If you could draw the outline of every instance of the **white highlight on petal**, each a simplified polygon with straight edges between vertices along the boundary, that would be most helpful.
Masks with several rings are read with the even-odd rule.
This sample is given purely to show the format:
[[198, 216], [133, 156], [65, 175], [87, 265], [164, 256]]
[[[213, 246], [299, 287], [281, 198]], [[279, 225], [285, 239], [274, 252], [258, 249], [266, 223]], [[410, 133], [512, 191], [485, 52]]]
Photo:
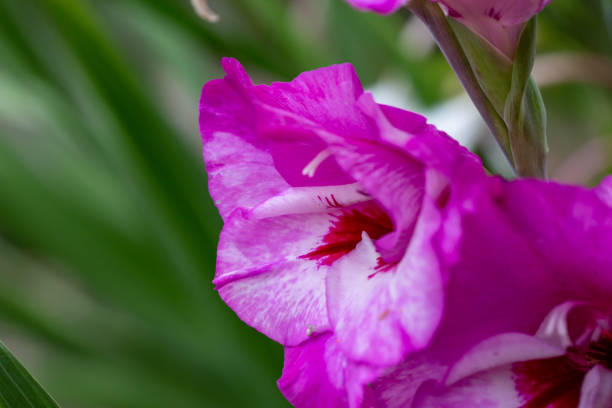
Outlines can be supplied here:
[[324, 149], [319, 153], [306, 165], [302, 171], [302, 175], [309, 177], [314, 177], [316, 171], [320, 164], [332, 154], [328, 149]]
[[214, 23], [219, 21], [219, 16], [210, 9], [208, 5], [206, 0], [191, 0], [192, 5], [198, 15], [209, 22]]
[[306, 213], [328, 211], [333, 208], [339, 208], [370, 200], [371, 198], [361, 192], [361, 187], [356, 183], [344, 185], [332, 186], [296, 187], [292, 188], [263, 202], [253, 209], [251, 216], [259, 219], [264, 218], [292, 214], [302, 214]]
[[557, 357], [565, 354], [565, 349], [549, 343], [545, 340], [535, 337], [520, 333], [505, 333], [488, 338], [467, 351], [464, 355], [450, 370], [445, 381], [445, 385], [452, 385], [463, 379], [481, 372], [490, 370], [497, 367], [516, 362]]
[[569, 312], [579, 304], [576, 302], [566, 302], [554, 308], [547, 316], [540, 326], [535, 336], [565, 349], [573, 344], [569, 334], [569, 330], [567, 326], [567, 317]]

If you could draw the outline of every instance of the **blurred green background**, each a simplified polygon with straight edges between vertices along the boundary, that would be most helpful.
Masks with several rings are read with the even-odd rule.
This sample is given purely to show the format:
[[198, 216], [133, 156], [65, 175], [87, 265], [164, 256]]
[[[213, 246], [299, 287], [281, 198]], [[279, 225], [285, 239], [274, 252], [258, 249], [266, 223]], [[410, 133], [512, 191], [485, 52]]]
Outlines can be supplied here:
[[[503, 173], [508, 169], [427, 32], [405, 11], [386, 18], [354, 11], [340, 0], [210, 0], [210, 5], [222, 18], [215, 26], [198, 19], [187, 0], [0, 0], [0, 280], [0, 337], [64, 408], [287, 407], [275, 384], [282, 367], [282, 348], [240, 322], [221, 301], [210, 282], [214, 274], [215, 248], [221, 222], [207, 194], [197, 123], [197, 103], [203, 82], [222, 75], [219, 65], [220, 56], [238, 57], [257, 81], [287, 80], [302, 71], [337, 62], [352, 61], [365, 84], [384, 102], [398, 103], [424, 113], [483, 156], [488, 167]], [[549, 110], [550, 170], [554, 179], [590, 185], [612, 170], [612, 4], [610, 0], [554, 0], [541, 16], [539, 28], [539, 56], [535, 72]]]

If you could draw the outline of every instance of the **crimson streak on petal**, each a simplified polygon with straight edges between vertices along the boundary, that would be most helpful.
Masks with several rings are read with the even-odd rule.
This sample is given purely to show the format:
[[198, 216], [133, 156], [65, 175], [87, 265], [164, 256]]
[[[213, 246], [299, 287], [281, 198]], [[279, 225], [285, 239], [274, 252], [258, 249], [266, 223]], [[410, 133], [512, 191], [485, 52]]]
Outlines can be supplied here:
[[317, 260], [320, 265], [330, 266], [336, 261], [353, 250], [362, 239], [362, 232], [366, 232], [372, 240], [376, 240], [393, 231], [393, 224], [387, 213], [374, 201], [368, 201], [368, 202], [354, 206], [342, 209], [338, 215], [334, 213], [329, 232], [322, 238], [322, 244], [310, 252], [300, 257], [304, 259]]
[[586, 371], [575, 365], [568, 356], [561, 356], [547, 359], [533, 360], [513, 364], [513, 371], [516, 376], [515, 381], [517, 391], [527, 399], [526, 403], [519, 408], [577, 408], [580, 397], [580, 390]]

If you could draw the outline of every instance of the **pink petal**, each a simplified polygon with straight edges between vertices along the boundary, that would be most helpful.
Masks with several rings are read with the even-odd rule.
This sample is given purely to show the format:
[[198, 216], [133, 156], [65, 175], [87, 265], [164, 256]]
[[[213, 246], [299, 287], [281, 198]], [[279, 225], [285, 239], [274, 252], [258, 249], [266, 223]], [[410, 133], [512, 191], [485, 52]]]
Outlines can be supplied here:
[[[276, 169], [287, 182], [293, 186], [330, 186], [354, 183], [354, 180], [339, 167], [334, 157], [328, 153], [326, 144], [310, 132], [293, 128], [276, 127], [260, 133], [267, 141]], [[308, 171], [311, 166], [312, 170]]]
[[545, 340], [519, 333], [508, 333], [492, 337], [480, 343], [466, 353], [453, 367], [449, 372], [446, 379], [446, 384], [451, 385], [473, 374], [516, 362], [549, 358], [561, 356], [565, 354], [565, 349], [552, 344]]
[[265, 218], [284, 215], [295, 214], [303, 214], [315, 212], [325, 212], [335, 208], [349, 207], [355, 204], [366, 201], [370, 201], [370, 197], [366, 196], [361, 188], [357, 183], [346, 185], [332, 186], [298, 187], [290, 188], [279, 194], [267, 200], [262, 202], [252, 210], [251, 216], [257, 218]]
[[[387, 215], [371, 200], [344, 207], [338, 200], [347, 197], [355, 199], [366, 197], [355, 192], [351, 185], [335, 194], [331, 190], [311, 187], [289, 189], [287, 194], [275, 197], [257, 207], [251, 212], [236, 212], [228, 218], [222, 232], [218, 251], [217, 272], [214, 282], [222, 298], [245, 322], [284, 345], [296, 345], [308, 338], [309, 333], [325, 331], [329, 328], [325, 295], [325, 281], [329, 267], [352, 252], [362, 239], [362, 230], [377, 238], [387, 233], [393, 228]], [[317, 197], [329, 192], [331, 198], [325, 200]], [[281, 214], [276, 216], [261, 218], [269, 214]], [[328, 201], [332, 202], [331, 206], [320, 204]], [[293, 209], [295, 213], [284, 214]]]
[[[210, 192], [224, 220], [236, 208], [250, 209], [256, 205], [283, 192], [290, 187], [351, 184], [355, 181], [339, 168], [333, 157], [326, 159], [319, 165], [315, 174], [310, 177], [304, 174], [304, 168], [327, 146], [310, 132], [294, 129], [283, 131], [281, 137], [273, 132], [263, 133], [259, 131], [265, 121], [258, 110], [262, 106], [277, 109], [287, 108], [304, 120], [336, 114], [345, 118], [350, 112], [351, 108], [345, 108], [344, 98], [354, 98], [363, 92], [351, 65], [330, 67], [303, 74], [290, 83], [254, 86], [241, 65], [234, 59], [223, 59], [222, 64], [227, 73], [226, 78], [211, 81], [204, 86], [199, 108], [200, 114], [199, 120], [209, 181]], [[336, 99], [326, 104], [317, 100], [327, 88], [338, 92]], [[322, 89], [304, 89], [304, 80], [320, 80], [317, 84]], [[350, 121], [354, 126], [345, 128], [350, 131], [364, 128], [364, 121]], [[337, 91], [345, 88], [345, 93]], [[344, 129], [340, 123], [339, 128]]]
[[285, 190], [289, 186], [275, 169], [272, 157], [255, 133], [256, 115], [249, 101], [248, 92], [240, 84], [251, 83], [246, 74], [236, 66], [228, 72], [226, 79], [211, 81], [204, 86], [200, 103], [200, 127], [204, 144], [203, 148], [209, 179], [209, 190], [223, 218], [227, 217], [237, 207], [250, 208], [264, 200]]
[[282, 375], [278, 382], [279, 388], [288, 401], [297, 408], [316, 407], [326, 408], [347, 407], [348, 403], [347, 395], [344, 386], [344, 365], [346, 361], [336, 345], [334, 336], [330, 331], [314, 338], [301, 346], [285, 348], [285, 360]]
[[311, 250], [328, 231], [332, 217], [327, 213], [290, 215], [261, 219], [249, 219], [238, 212], [227, 220], [220, 239], [215, 283], [222, 298], [245, 322], [282, 344], [297, 344], [308, 338], [308, 332], [314, 330], [323, 331], [329, 328], [325, 300], [325, 284], [326, 268], [321, 268], [317, 262], [299, 258]]
[[585, 377], [580, 394], [580, 401], [577, 408], [608, 408], [612, 406], [612, 372], [611, 370], [598, 365], [590, 370]]
[[600, 185], [595, 188], [595, 190], [599, 197], [610, 206], [612, 206], [612, 176], [607, 176], [600, 184]]
[[442, 283], [435, 254], [431, 246], [431, 235], [437, 231], [439, 217], [431, 204], [427, 204], [422, 213], [406, 255], [396, 267], [381, 268], [380, 256], [367, 234], [355, 250], [341, 259], [330, 268], [327, 283], [327, 296], [329, 316], [342, 348], [351, 359], [382, 365], [398, 364], [408, 352], [420, 349], [427, 345], [437, 327], [442, 314], [443, 296]]
[[503, 0], [431, 0], [443, 3], [449, 10], [449, 15], [461, 21], [510, 58], [513, 57], [523, 24], [544, 8], [551, 0], [515, 0], [511, 1]]
[[507, 26], [526, 22], [545, 7], [551, 0], [515, 0], [511, 1], [503, 0], [441, 0], [444, 4], [455, 12], [451, 16], [465, 19], [470, 18], [487, 18], [499, 22], [500, 25]]
[[411, 237], [421, 206], [425, 189], [424, 170], [423, 165], [392, 146], [355, 141], [350, 144], [334, 145], [330, 147], [341, 166], [359, 182], [361, 186], [380, 202], [386, 208], [393, 219], [395, 227], [395, 232], [378, 245], [386, 262], [396, 262], [400, 260], [407, 244]]
[[[446, 256], [459, 261], [451, 267], [446, 300], [446, 314], [437, 341], [444, 350], [464, 350], [492, 335], [507, 332], [534, 333], [551, 309], [567, 300], [594, 302], [605, 309], [612, 307], [612, 276], [608, 272], [612, 264], [612, 253], [607, 249], [612, 243], [612, 210], [600, 201], [594, 192], [577, 187], [564, 186], [532, 180], [525, 180], [508, 183], [492, 180], [488, 187], [483, 185], [480, 194], [465, 203], [460, 217], [462, 233], [459, 246]], [[496, 239], [490, 239], [493, 230]]]
[[423, 383], [431, 379], [442, 379], [447, 370], [447, 365], [440, 362], [435, 353], [426, 351], [409, 355], [403, 362], [387, 373], [374, 381], [370, 384], [368, 398], [372, 407], [381, 408], [399, 408], [412, 407], [412, 403], [416, 393]]
[[[499, 408], [540, 407], [549, 407], [548, 402], [562, 401], [567, 397], [563, 394], [555, 395], [554, 391], [558, 385], [573, 386], [578, 391], [581, 383], [581, 373], [573, 369], [564, 356], [565, 350], [554, 346], [538, 338], [516, 333], [509, 333], [496, 336], [486, 340], [467, 352], [451, 370], [446, 380], [446, 386], [439, 386], [432, 382], [424, 385], [417, 395], [415, 407], [424, 408], [442, 407], [446, 408], [481, 407]], [[545, 390], [552, 391], [550, 399], [541, 399], [545, 404], [539, 405], [537, 398], [545, 398]]]
[[391, 13], [395, 11], [407, 3], [410, 0], [347, 0], [352, 6], [363, 10], [372, 11], [377, 12], [383, 14], [387, 14]]
[[531, 181], [523, 181], [509, 184], [504, 205], [514, 225], [528, 236], [533, 247], [547, 263], [548, 267], [539, 272], [543, 277], [547, 275], [550, 282], [549, 286], [539, 288], [570, 294], [569, 298], [573, 300], [583, 300], [606, 306], [612, 306], [610, 295], [612, 291], [612, 276], [609, 272], [612, 261], [612, 253], [609, 249], [612, 242], [612, 209], [600, 201], [596, 192], [577, 187]]
[[346, 358], [339, 345], [338, 340], [332, 333], [328, 332], [315, 337], [296, 347], [285, 347], [285, 362], [282, 376], [278, 382], [279, 388], [288, 401], [297, 408], [324, 407], [336, 408], [345, 407], [358, 408], [362, 403], [365, 385], [374, 379], [381, 373], [382, 369], [364, 364], [355, 363]]
[[342, 349], [354, 360], [378, 363], [382, 365], [390, 365], [399, 362], [410, 346], [406, 344], [404, 331], [398, 318], [398, 306], [393, 293], [396, 279], [395, 274], [391, 271], [376, 273], [378, 254], [373, 244], [366, 234], [355, 250], [335, 263], [330, 269], [327, 281], [327, 289], [330, 318]]
[[273, 132], [275, 127], [280, 127], [283, 131], [291, 126], [294, 131], [304, 132], [316, 128], [323, 128], [330, 132], [341, 134], [353, 135], [357, 137], [369, 137], [375, 129], [368, 119], [354, 103], [363, 93], [363, 89], [352, 65], [348, 64], [340, 64], [302, 73], [292, 81], [288, 83], [274, 83], [269, 86], [258, 85], [255, 90], [257, 97], [257, 106], [263, 118], [262, 127]]
[[[442, 376], [434, 371], [428, 372], [426, 362], [434, 362], [441, 366], [450, 365], [462, 357], [466, 351], [489, 337], [508, 332], [535, 333], [552, 308], [568, 299], [595, 303], [604, 310], [611, 310], [610, 269], [612, 265], [612, 254], [603, 247], [612, 241], [611, 209], [601, 201], [596, 191], [529, 180], [508, 183], [493, 179], [482, 184], [454, 208], [448, 218], [458, 233], [452, 244], [442, 246], [448, 250], [444, 259], [455, 260], [451, 267], [446, 293], [445, 315], [431, 343], [425, 351], [408, 355], [402, 364], [410, 367], [397, 375], [426, 372], [420, 376], [422, 381], [429, 379], [443, 381]], [[505, 359], [484, 365], [472, 360], [456, 367], [451, 381], [465, 376], [459, 392], [460, 399], [453, 400], [453, 395], [430, 384], [428, 405], [434, 407], [473, 406], [470, 398], [480, 395], [480, 387], [494, 395], [499, 387], [509, 387], [507, 377], [521, 378], [519, 390], [525, 398], [537, 396], [546, 391], [563, 403], [577, 404], [582, 377], [569, 366], [565, 357], [544, 358], [544, 353], [541, 359], [504, 368], [505, 379], [486, 377], [488, 365], [508, 363]], [[576, 341], [589, 329], [580, 305], [569, 310], [555, 309], [537, 333], [558, 350], [563, 350], [570, 341]], [[390, 395], [388, 406], [403, 406], [415, 393], [410, 387], [402, 394], [400, 385], [391, 378], [388, 383], [374, 386], [375, 396]], [[492, 401], [478, 400], [485, 406]], [[495, 231], [495, 239], [490, 239], [491, 231]], [[560, 375], [550, 377], [556, 369]], [[474, 383], [470, 383], [472, 376], [476, 376]]]
[[[398, 262], [410, 239], [421, 208], [426, 186], [425, 171], [431, 167], [445, 177], [450, 190], [461, 189], [463, 184], [475, 184], [479, 178], [485, 177], [481, 164], [476, 156], [470, 153], [445, 134], [428, 125], [421, 116], [377, 105], [370, 94], [363, 94], [357, 102], [362, 111], [376, 123], [376, 130], [367, 138], [332, 133], [324, 129], [319, 129], [319, 135], [330, 144], [330, 149], [341, 167], [357, 181], [361, 186], [384, 206], [394, 220], [395, 232], [376, 244], [386, 262]], [[431, 191], [429, 195], [440, 194], [446, 185], [439, 183], [440, 187], [437, 192]]]

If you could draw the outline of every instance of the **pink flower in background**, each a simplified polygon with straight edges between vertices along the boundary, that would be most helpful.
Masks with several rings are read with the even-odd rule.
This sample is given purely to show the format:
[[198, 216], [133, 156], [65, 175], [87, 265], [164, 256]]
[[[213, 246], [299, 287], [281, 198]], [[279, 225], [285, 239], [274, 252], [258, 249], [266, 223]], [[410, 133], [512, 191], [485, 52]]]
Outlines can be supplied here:
[[[454, 230], [443, 236], [442, 221], [447, 206], [467, 187], [484, 177], [480, 161], [418, 115], [375, 103], [369, 93], [364, 93], [351, 65], [345, 64], [304, 73], [290, 83], [254, 86], [240, 65], [234, 60], [224, 59], [225, 79], [211, 81], [204, 87], [200, 107], [200, 122], [211, 193], [225, 222], [220, 239], [215, 283], [222, 298], [245, 322], [288, 347], [284, 372], [279, 384], [289, 400], [298, 406], [321, 406], [335, 399], [359, 406], [365, 385], [386, 368], [401, 361], [407, 353], [426, 347], [438, 324], [444, 301], [443, 284], [445, 273], [437, 255], [437, 243], [454, 239]], [[313, 361], [313, 353], [321, 357]]]
[[347, 0], [351, 5], [355, 7], [363, 10], [367, 10], [376, 12], [386, 14], [394, 12], [398, 9], [406, 4], [410, 0]]
[[431, 0], [439, 2], [447, 8], [449, 16], [460, 21], [493, 45], [510, 58], [513, 57], [520, 35], [525, 23], [544, 8], [552, 0]]
[[519, 333], [505, 333], [487, 339], [468, 352], [455, 364], [446, 377], [444, 386], [438, 386], [432, 383], [424, 386], [414, 408], [453, 408], [476, 407], [516, 408], [523, 407], [536, 408], [540, 407], [573, 408], [603, 408], [612, 406], [612, 330], [609, 310], [605, 311], [582, 304], [568, 302], [556, 307], [547, 317], [534, 337]]
[[[525, 23], [544, 8], [552, 0], [430, 0], [442, 4], [449, 16], [460, 21], [495, 47], [512, 60], [521, 33]], [[410, 2], [408, 0], [346, 0], [353, 6], [360, 9], [386, 14], [391, 13]]]
[[[579, 407], [575, 405], [560, 405], [538, 404], [539, 385], [529, 388], [529, 384], [549, 381], [550, 371], [533, 371], [520, 382], [525, 388], [495, 388], [498, 380], [506, 386], [505, 380], [495, 377], [490, 384], [475, 373], [501, 364], [502, 358], [520, 358], [533, 355], [530, 340], [524, 343], [509, 341], [482, 343], [488, 346], [495, 345], [499, 359], [488, 362], [482, 353], [467, 352], [479, 343], [506, 333], [520, 333], [523, 339], [533, 335], [552, 309], [565, 302], [585, 303], [608, 314], [612, 309], [612, 239], [611, 178], [594, 190], [533, 180], [504, 181], [492, 179], [488, 186], [452, 210], [461, 212], [461, 239], [444, 258], [456, 260], [449, 268], [444, 316], [434, 337], [426, 349], [410, 355], [399, 365], [370, 384], [371, 395], [376, 407], [406, 407], [427, 394], [423, 407], [483, 407], [516, 408]], [[516, 394], [503, 394], [507, 389], [522, 393], [523, 402], [532, 393], [533, 402], [516, 405]], [[565, 348], [556, 348], [558, 355], [565, 354]], [[455, 366], [447, 374], [446, 368]], [[421, 382], [431, 380], [421, 387]], [[500, 397], [507, 405], [500, 404]]]

